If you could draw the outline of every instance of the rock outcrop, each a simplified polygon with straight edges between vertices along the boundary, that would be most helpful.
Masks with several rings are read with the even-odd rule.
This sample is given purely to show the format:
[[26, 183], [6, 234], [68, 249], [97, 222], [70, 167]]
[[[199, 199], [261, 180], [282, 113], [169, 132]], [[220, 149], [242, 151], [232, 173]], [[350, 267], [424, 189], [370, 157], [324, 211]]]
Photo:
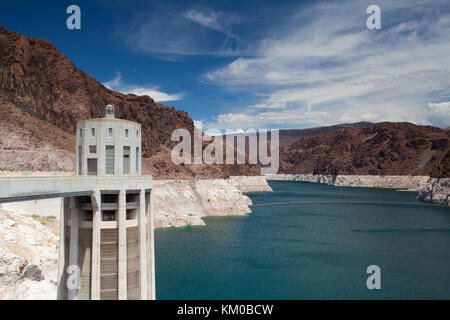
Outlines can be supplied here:
[[0, 208], [0, 299], [42, 299], [51, 300], [56, 299], [56, 292], [57, 288], [56, 284], [58, 251], [57, 252], [58, 240], [57, 221], [53, 219], [38, 218], [31, 215], [17, 212], [8, 212]]
[[234, 186], [244, 193], [265, 192], [269, 192], [273, 191], [267, 182], [267, 178], [264, 176], [232, 176], [227, 180]]
[[430, 178], [425, 186], [419, 190], [419, 195], [416, 197], [421, 200], [426, 201], [446, 204], [450, 206], [450, 178]]
[[203, 225], [205, 224], [201, 218], [207, 216], [244, 215], [251, 212], [249, 206], [252, 201], [227, 180], [221, 179], [216, 179], [210, 180], [207, 179], [203, 180], [164, 180], [154, 181], [154, 194], [155, 228], [170, 227], [177, 227], [189, 225]]

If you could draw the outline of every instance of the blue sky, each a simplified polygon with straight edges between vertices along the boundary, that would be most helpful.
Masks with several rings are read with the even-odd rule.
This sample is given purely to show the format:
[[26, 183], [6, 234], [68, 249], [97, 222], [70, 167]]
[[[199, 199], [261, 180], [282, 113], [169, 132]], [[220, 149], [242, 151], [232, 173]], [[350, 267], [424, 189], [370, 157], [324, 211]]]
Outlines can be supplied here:
[[[18, 1], [3, 2], [0, 11], [0, 24], [13, 31], [51, 41], [81, 69], [109, 87], [125, 93], [147, 94], [161, 103], [187, 111], [194, 120], [203, 120], [203, 128], [300, 128], [358, 121], [403, 121], [447, 127], [450, 123], [450, 0], [344, 1], [219, 1], [102, 1]], [[79, 5], [82, 13], [81, 30], [71, 31], [66, 28], [66, 8], [72, 4]], [[376, 3], [381, 9], [381, 30], [368, 30], [366, 7]]]

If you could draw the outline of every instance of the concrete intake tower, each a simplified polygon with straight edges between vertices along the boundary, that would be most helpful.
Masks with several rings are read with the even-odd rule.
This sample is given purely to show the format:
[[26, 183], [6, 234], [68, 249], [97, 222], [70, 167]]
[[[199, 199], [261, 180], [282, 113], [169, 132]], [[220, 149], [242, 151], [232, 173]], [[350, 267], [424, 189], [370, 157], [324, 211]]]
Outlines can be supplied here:
[[58, 270], [58, 299], [94, 299], [155, 299], [154, 239], [152, 209], [152, 176], [141, 176], [142, 132], [141, 125], [134, 122], [114, 118], [114, 106], [107, 105], [105, 117], [77, 122], [76, 138], [76, 176], [19, 177], [0, 177], [0, 203], [61, 197], [61, 203]]
[[[107, 105], [105, 118], [81, 121], [77, 123], [76, 146], [76, 171], [78, 176], [96, 176], [100, 183], [91, 196], [64, 198], [64, 223], [60, 237], [60, 244], [64, 251], [64, 259], [60, 259], [60, 269], [66, 270], [64, 280], [60, 278], [59, 298], [68, 299], [155, 299], [154, 280], [154, 261], [153, 226], [151, 216], [151, 189], [133, 178], [141, 176], [142, 129], [139, 123], [114, 118], [114, 106]], [[78, 289], [71, 289], [70, 275], [67, 271], [68, 266], [78, 266], [69, 271], [80, 273]], [[114, 177], [121, 177], [120, 182], [116, 182]]]

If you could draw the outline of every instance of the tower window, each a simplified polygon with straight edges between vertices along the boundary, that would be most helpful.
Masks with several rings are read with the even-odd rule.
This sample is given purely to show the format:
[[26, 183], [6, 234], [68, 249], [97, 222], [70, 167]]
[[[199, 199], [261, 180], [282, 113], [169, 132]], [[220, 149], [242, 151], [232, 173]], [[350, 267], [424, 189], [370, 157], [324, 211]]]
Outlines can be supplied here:
[[139, 130], [137, 130], [136, 133], [136, 138], [139, 138]]
[[139, 147], [137, 147], [136, 150], [136, 174], [138, 174], [139, 170]]
[[97, 175], [97, 159], [87, 159], [88, 169], [88, 175]]
[[130, 172], [130, 147], [128, 146], [124, 146], [123, 149], [123, 174], [129, 174]]
[[81, 175], [82, 173], [82, 147], [80, 146], [78, 146], [78, 175]]
[[128, 137], [129, 135], [129, 129], [125, 129], [125, 137]]
[[91, 128], [91, 136], [94, 137], [95, 137], [95, 128]]
[[105, 173], [108, 174], [114, 174], [114, 146], [106, 146], [105, 163]]
[[113, 135], [113, 129], [112, 128], [108, 128], [108, 137], [112, 137]]

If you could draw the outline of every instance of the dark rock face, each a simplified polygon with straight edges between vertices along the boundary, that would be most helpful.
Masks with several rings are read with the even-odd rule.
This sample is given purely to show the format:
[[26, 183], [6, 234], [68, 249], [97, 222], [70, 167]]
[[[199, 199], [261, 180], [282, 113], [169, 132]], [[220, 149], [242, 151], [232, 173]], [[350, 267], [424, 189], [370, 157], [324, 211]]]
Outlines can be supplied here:
[[156, 103], [148, 96], [125, 95], [108, 89], [82, 71], [53, 45], [46, 40], [31, 38], [12, 32], [0, 26], [0, 97], [41, 119], [47, 121], [68, 132], [75, 133], [76, 121], [104, 116], [104, 109], [107, 104], [115, 104], [117, 117], [141, 123], [143, 128], [143, 154], [145, 158], [155, 154], [161, 150], [161, 146], [171, 146], [170, 136], [173, 130], [179, 128], [184, 128], [193, 131], [193, 122], [186, 112], [181, 111]]
[[28, 265], [24, 268], [22, 276], [22, 278], [26, 278], [31, 280], [34, 281], [41, 281], [45, 279], [43, 275], [42, 276], [42, 272], [38, 266], [34, 264], [30, 265]]
[[370, 125], [364, 128], [345, 128], [332, 133], [320, 134], [303, 138], [292, 144], [282, 147], [280, 151], [280, 161], [281, 171], [285, 173], [315, 173], [319, 174], [398, 175], [429, 175], [433, 177], [450, 177], [450, 131], [428, 126], [418, 126], [408, 123], [394, 123], [384, 122]]

